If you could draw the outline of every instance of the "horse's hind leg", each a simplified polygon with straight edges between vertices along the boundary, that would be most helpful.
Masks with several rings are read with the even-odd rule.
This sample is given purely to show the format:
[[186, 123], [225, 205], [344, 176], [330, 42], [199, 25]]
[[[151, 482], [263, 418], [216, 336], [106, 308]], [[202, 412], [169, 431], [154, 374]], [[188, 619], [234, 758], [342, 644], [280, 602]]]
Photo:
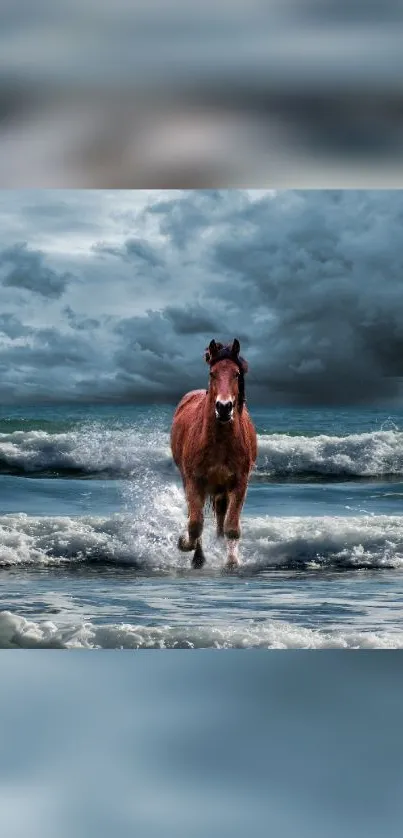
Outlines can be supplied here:
[[218, 537], [224, 537], [224, 523], [228, 505], [228, 499], [227, 495], [223, 494], [214, 497], [214, 510], [216, 518], [216, 532]]

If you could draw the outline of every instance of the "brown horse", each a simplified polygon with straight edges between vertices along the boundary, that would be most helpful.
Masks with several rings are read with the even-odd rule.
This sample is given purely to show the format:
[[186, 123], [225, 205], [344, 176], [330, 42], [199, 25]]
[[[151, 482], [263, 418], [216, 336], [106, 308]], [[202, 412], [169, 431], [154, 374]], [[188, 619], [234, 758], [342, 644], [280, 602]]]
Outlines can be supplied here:
[[248, 369], [247, 361], [239, 357], [240, 345], [236, 338], [231, 345], [225, 346], [212, 340], [205, 354], [205, 359], [210, 368], [210, 381], [208, 391], [198, 390], [187, 393], [180, 402], [175, 412], [171, 432], [171, 447], [174, 460], [181, 473], [188, 507], [188, 534], [180, 537], [178, 546], [181, 551], [194, 551], [192, 567], [201, 567], [205, 560], [201, 541], [206, 500], [211, 499], [217, 523], [217, 536], [226, 536], [228, 552], [227, 561], [229, 566], [236, 566], [238, 562], [237, 550], [240, 537], [240, 515], [246, 495], [249, 477], [257, 456], [257, 443], [256, 432], [245, 405], [244, 376]]

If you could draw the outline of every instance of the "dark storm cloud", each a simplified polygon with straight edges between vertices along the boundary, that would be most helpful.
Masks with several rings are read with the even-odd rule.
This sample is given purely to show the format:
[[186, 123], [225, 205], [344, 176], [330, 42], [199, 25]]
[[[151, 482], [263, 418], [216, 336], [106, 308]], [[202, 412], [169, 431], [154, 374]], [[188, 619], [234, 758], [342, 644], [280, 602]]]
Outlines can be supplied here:
[[[249, 207], [247, 225], [240, 220], [214, 245], [214, 257], [219, 271], [224, 271], [238, 300], [246, 297], [252, 305], [270, 312], [269, 322], [255, 331], [254, 339], [259, 352], [254, 369], [255, 382], [269, 399], [274, 393], [296, 403], [351, 403], [392, 397], [399, 392], [399, 377], [403, 376], [403, 239], [401, 234], [403, 218], [403, 197], [402, 193], [307, 192], [281, 194], [274, 200], [263, 200]], [[222, 285], [216, 292], [227, 293]]]
[[21, 322], [15, 314], [11, 313], [2, 313], [0, 316], [0, 334], [3, 334], [12, 339], [24, 337], [32, 333], [32, 329]]
[[62, 296], [72, 275], [66, 272], [58, 272], [46, 264], [46, 257], [42, 251], [30, 249], [27, 242], [14, 244], [0, 252], [0, 275], [3, 286], [8, 287], [28, 290], [44, 297], [57, 299]]
[[218, 317], [207, 311], [199, 304], [197, 305], [189, 305], [182, 307], [166, 306], [164, 313], [166, 318], [170, 321], [175, 332], [179, 335], [195, 335], [218, 332], [221, 325]]
[[[218, 323], [226, 333], [241, 334], [250, 340], [251, 372], [248, 381], [254, 398], [260, 401], [303, 403], [353, 403], [394, 398], [399, 394], [403, 367], [403, 194], [399, 192], [286, 192], [250, 201], [244, 193], [189, 193], [183, 198], [161, 202], [147, 211], [160, 216], [160, 229], [170, 240], [173, 247], [194, 249], [205, 270], [204, 298], [198, 304], [192, 335], [197, 334], [199, 323], [216, 332]], [[178, 332], [189, 323], [188, 308], [180, 306], [164, 311]], [[218, 319], [211, 315], [217, 305], [227, 306], [232, 316]]]
[[122, 246], [111, 246], [101, 243], [94, 246], [95, 253], [112, 255], [130, 263], [148, 265], [152, 267], [162, 267], [163, 261], [156, 247], [151, 246], [147, 241], [136, 238], [129, 238], [124, 242]]
[[[25, 304], [3, 296], [0, 333], [1, 396], [7, 399], [32, 398], [175, 402], [184, 391], [206, 386], [208, 376], [203, 351], [212, 337], [225, 342], [239, 337], [243, 356], [248, 360], [247, 393], [250, 403], [346, 404], [391, 402], [401, 396], [403, 368], [403, 192], [348, 191], [257, 193], [230, 191], [159, 193], [147, 208], [133, 206], [142, 219], [139, 227], [120, 231], [107, 215], [105, 225], [112, 224], [112, 236], [106, 228], [101, 245], [95, 226], [93, 238], [80, 239], [74, 251], [74, 273], [82, 282], [70, 283], [54, 270], [49, 282], [45, 270], [51, 257], [25, 246], [21, 256], [36, 254], [36, 270], [22, 272], [34, 293]], [[70, 248], [68, 232], [60, 254], [53, 245], [54, 265], [64, 267]], [[48, 284], [52, 301], [42, 316], [43, 304], [38, 299]], [[64, 282], [63, 306], [59, 301], [53, 274]], [[91, 223], [91, 208], [85, 195], [87, 220]], [[0, 254], [4, 268], [4, 254], [16, 252], [11, 246]], [[127, 193], [122, 212], [131, 210]]]
[[[127, 319], [123, 318], [116, 324], [114, 331], [123, 339], [123, 351], [129, 355], [137, 349], [150, 352], [155, 357], [160, 359], [164, 357], [175, 353], [175, 349], [172, 330], [163, 313], [150, 311], [144, 316], [135, 316]], [[119, 357], [124, 364], [124, 356], [120, 353]]]
[[100, 321], [97, 319], [78, 315], [70, 306], [65, 306], [61, 313], [66, 317], [69, 324], [75, 330], [88, 332], [93, 329], [97, 329], [100, 325]]
[[[182, 323], [178, 323], [172, 315], [172, 309], [168, 308], [161, 312], [149, 311], [143, 316], [121, 320], [115, 327], [115, 332], [122, 340], [114, 356], [114, 365], [117, 371], [115, 385], [121, 386], [121, 397], [137, 401], [153, 399], [163, 402], [177, 400], [186, 389], [205, 386], [207, 375], [204, 360], [204, 349], [211, 335], [211, 331], [207, 313], [204, 314], [206, 328], [203, 335], [202, 329], [196, 332], [182, 331]], [[197, 314], [199, 318], [203, 316], [201, 307]]]
[[[213, 320], [208, 308], [190, 305], [183, 308], [166, 307], [163, 311], [148, 311], [146, 315], [122, 320], [116, 324], [114, 331], [120, 338], [120, 345], [115, 353], [113, 364], [117, 371], [114, 387], [121, 386], [121, 398], [128, 398], [135, 401], [151, 399], [168, 402], [176, 401], [187, 390], [207, 386], [208, 374], [204, 356], [205, 347], [213, 336], [229, 341], [236, 335], [241, 335], [241, 342], [247, 347], [248, 339], [242, 340], [242, 332], [230, 326], [224, 329], [223, 322], [218, 319]], [[193, 322], [193, 328], [187, 328]]]
[[[94, 397], [99, 385], [106, 393], [107, 383], [114, 375], [115, 370], [111, 369], [111, 353], [107, 348], [107, 342], [97, 340], [95, 331], [88, 330], [78, 333], [72, 329], [51, 327], [47, 328], [16, 328], [12, 335], [14, 323], [8, 319], [5, 324], [0, 319], [0, 337], [2, 325], [5, 325], [10, 339], [8, 343], [0, 342], [1, 395], [4, 402], [47, 401], [66, 401]], [[25, 340], [16, 340], [19, 336], [18, 331]], [[87, 386], [82, 388], [84, 380]]]
[[146, 285], [148, 290], [152, 286], [160, 287], [164, 284], [172, 282], [172, 275], [166, 264], [165, 248], [137, 237], [130, 237], [120, 244], [108, 244], [104, 242], [97, 242], [92, 249], [95, 257], [103, 261], [106, 266], [110, 268], [111, 274], [117, 271], [123, 275], [127, 284], [134, 288], [137, 284], [140, 294]]
[[169, 237], [173, 245], [182, 249], [193, 239], [207, 228], [230, 219], [236, 209], [245, 209], [249, 203], [246, 194], [239, 190], [233, 190], [229, 193], [224, 190], [204, 190], [185, 193], [181, 198], [161, 199], [147, 207], [143, 212], [142, 216], [154, 216], [158, 218], [161, 233]]
[[67, 228], [70, 233], [79, 232], [88, 232], [94, 235], [100, 235], [103, 229], [101, 223], [92, 216], [88, 217], [88, 209], [79, 202], [68, 202], [60, 198], [52, 197], [53, 191], [49, 190], [50, 194], [46, 203], [43, 202], [43, 194], [40, 201], [36, 198], [26, 198], [32, 202], [24, 206], [21, 212], [21, 216], [29, 229], [34, 232], [43, 229], [53, 233], [65, 232]]
[[74, 366], [87, 363], [89, 358], [94, 359], [94, 349], [87, 339], [77, 339], [66, 333], [53, 328], [44, 328], [31, 331], [31, 339], [26, 345], [16, 344], [10, 344], [2, 353], [1, 358], [7, 360], [10, 365], [20, 367], [25, 367], [34, 369], [44, 367], [54, 368]]

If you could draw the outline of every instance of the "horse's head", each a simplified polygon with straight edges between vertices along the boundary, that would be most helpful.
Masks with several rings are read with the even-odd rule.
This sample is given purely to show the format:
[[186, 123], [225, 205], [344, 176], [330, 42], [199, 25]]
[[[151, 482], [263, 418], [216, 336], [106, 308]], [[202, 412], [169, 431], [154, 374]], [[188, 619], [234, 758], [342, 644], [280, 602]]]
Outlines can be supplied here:
[[210, 383], [209, 390], [215, 403], [215, 414], [218, 421], [225, 423], [233, 420], [236, 406], [241, 413], [245, 401], [244, 376], [248, 369], [247, 362], [239, 356], [240, 344], [238, 340], [234, 339], [233, 343], [225, 346], [212, 340], [205, 352], [205, 359], [210, 367]]

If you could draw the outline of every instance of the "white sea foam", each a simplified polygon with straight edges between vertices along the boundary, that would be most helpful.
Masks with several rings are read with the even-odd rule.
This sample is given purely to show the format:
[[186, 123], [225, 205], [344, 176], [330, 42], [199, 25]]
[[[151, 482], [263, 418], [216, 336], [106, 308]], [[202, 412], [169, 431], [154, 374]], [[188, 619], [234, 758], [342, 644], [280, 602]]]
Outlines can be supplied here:
[[119, 624], [98, 624], [87, 622], [64, 625], [58, 625], [51, 621], [33, 621], [4, 610], [0, 615], [0, 648], [130, 649], [205, 648], [226, 649], [235, 648], [316, 649], [339, 648], [351, 649], [366, 648], [403, 648], [403, 631], [389, 631], [381, 632], [336, 630], [332, 631], [314, 630], [281, 621], [269, 620], [265, 623], [248, 621], [238, 625], [212, 623], [208, 627], [176, 626], [153, 627], [123, 623]]
[[17, 431], [7, 434], [0, 434], [0, 470], [12, 470], [30, 474], [48, 471], [65, 472], [77, 471], [86, 474], [95, 474], [105, 472], [119, 474], [132, 474], [152, 462], [155, 468], [173, 471], [174, 467], [171, 459], [168, 436], [158, 431], [143, 431], [135, 429], [111, 429], [96, 425], [65, 433], [51, 434], [44, 431], [32, 430], [27, 432]]
[[316, 435], [311, 437], [305, 436], [290, 436], [283, 434], [264, 435], [259, 438], [259, 454], [258, 467], [260, 471], [272, 475], [307, 475], [365, 477], [403, 474], [403, 433], [392, 430], [341, 436]]
[[[115, 429], [94, 425], [63, 433], [50, 434], [45, 431], [34, 430], [0, 434], [0, 469], [30, 474], [50, 471], [62, 473], [72, 471], [86, 475], [106, 472], [117, 475], [130, 475], [138, 473], [146, 467], [165, 474], [175, 474], [169, 446], [169, 435], [159, 430], [125, 428]], [[403, 474], [403, 433], [395, 430], [387, 430], [344, 436], [290, 436], [286, 434], [259, 435], [257, 475], [273, 478], [303, 475], [337, 477], [365, 477]]]
[[[190, 556], [177, 550], [177, 537], [186, 525], [182, 494], [178, 487], [172, 486], [160, 493], [159, 506], [144, 509], [134, 518], [128, 514], [115, 515], [108, 518], [86, 517], [30, 517], [24, 514], [7, 515], [0, 518], [0, 566], [26, 565], [39, 567], [78, 563], [107, 563], [137, 567], [146, 573], [174, 573], [190, 567]], [[241, 574], [252, 574], [276, 568], [403, 568], [403, 516], [364, 516], [354, 517], [291, 517], [287, 518], [249, 517], [244, 520], [241, 547]], [[225, 562], [225, 544], [216, 541], [211, 520], [206, 521], [204, 544], [207, 560], [204, 572], [220, 572]]]

